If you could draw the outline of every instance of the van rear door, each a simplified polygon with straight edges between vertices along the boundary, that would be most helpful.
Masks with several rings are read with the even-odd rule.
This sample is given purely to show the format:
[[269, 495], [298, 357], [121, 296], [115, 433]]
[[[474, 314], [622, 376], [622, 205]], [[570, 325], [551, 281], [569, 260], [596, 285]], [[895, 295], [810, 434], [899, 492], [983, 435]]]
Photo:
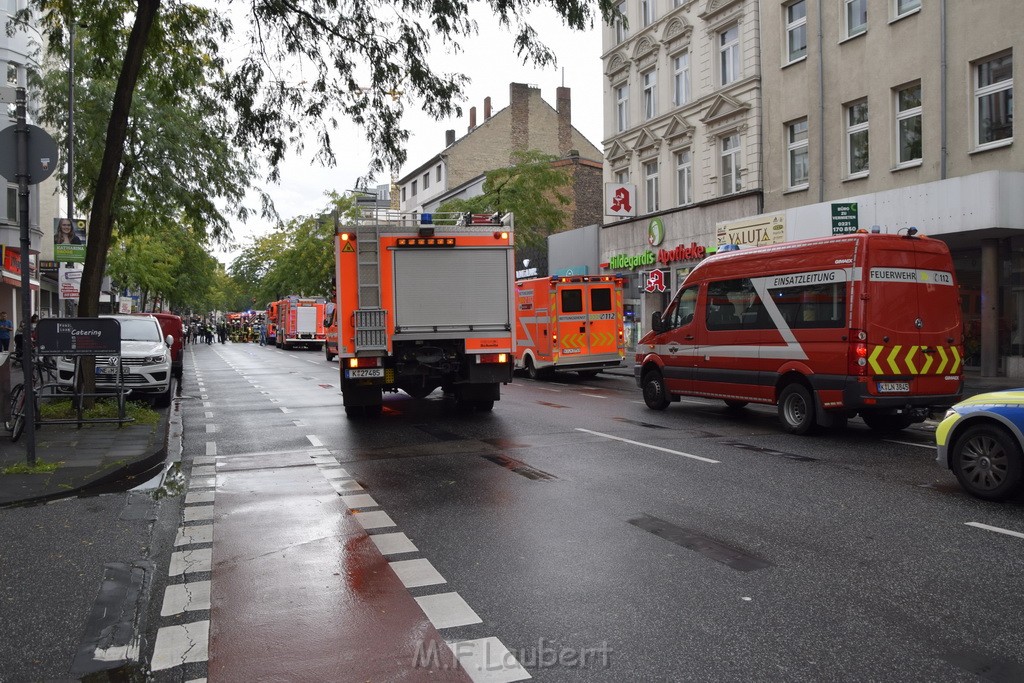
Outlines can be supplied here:
[[577, 357], [589, 353], [589, 344], [587, 330], [587, 321], [588, 315], [586, 309], [587, 304], [586, 289], [582, 282], [559, 282], [556, 288], [556, 320], [558, 345], [561, 356]]
[[614, 281], [601, 281], [592, 283], [588, 286], [587, 307], [588, 307], [587, 336], [588, 350], [590, 354], [597, 354], [608, 356], [618, 354], [618, 323], [621, 313], [621, 297], [616, 296]]
[[868, 294], [863, 325], [867, 334], [869, 371], [877, 378], [874, 388], [878, 394], [950, 394], [950, 388], [942, 377], [961, 373], [959, 342], [960, 317], [958, 296], [950, 254], [942, 242], [918, 238], [868, 239], [869, 257], [865, 276]]

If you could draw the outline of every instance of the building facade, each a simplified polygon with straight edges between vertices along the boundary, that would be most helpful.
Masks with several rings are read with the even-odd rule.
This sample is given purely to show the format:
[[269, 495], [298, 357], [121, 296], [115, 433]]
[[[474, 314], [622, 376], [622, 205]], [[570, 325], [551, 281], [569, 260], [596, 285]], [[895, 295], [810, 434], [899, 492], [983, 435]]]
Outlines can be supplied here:
[[1024, 348], [1021, 335], [1024, 315], [1024, 147], [1014, 141], [1013, 119], [1014, 59], [1024, 48], [1024, 8], [1018, 0], [989, 0], [983, 4], [935, 0], [772, 0], [761, 3], [762, 78], [764, 98], [764, 212], [782, 216], [788, 239], [831, 234], [835, 228], [832, 205], [852, 206], [860, 227], [894, 232], [911, 227], [947, 242], [953, 253], [964, 317], [966, 361], [988, 376], [1005, 373], [1024, 377]]
[[663, 309], [672, 290], [715, 243], [717, 223], [762, 213], [761, 65], [758, 0], [625, 0], [616, 7], [627, 18], [603, 29], [605, 183], [635, 188], [630, 209], [634, 215], [603, 223], [601, 241], [602, 268], [627, 279], [626, 317], [629, 347], [646, 331], [650, 312]]
[[[478, 123], [476, 107], [470, 107], [468, 131], [463, 137], [457, 138], [454, 130], [447, 131], [443, 150], [399, 179], [396, 187], [401, 211], [423, 211], [425, 207], [438, 205], [442, 200], [478, 195], [485, 172], [512, 164], [514, 152], [536, 149], [564, 160], [570, 166], [583, 164], [587, 166], [601, 168], [602, 152], [571, 124], [571, 90], [566, 87], [558, 87], [555, 108], [542, 99], [540, 88], [513, 82], [509, 87], [509, 105], [492, 114], [491, 97], [485, 97], [482, 120]], [[599, 210], [586, 208], [586, 199], [581, 197], [572, 211], [596, 216]]]

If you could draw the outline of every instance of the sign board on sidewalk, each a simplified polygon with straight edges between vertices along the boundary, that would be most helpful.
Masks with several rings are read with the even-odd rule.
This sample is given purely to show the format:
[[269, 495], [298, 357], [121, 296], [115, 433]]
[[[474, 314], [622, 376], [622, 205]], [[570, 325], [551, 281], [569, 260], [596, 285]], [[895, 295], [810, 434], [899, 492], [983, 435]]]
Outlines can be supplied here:
[[37, 351], [40, 355], [99, 356], [121, 355], [121, 332], [119, 320], [111, 318], [42, 318], [37, 324]]
[[856, 233], [859, 228], [858, 207], [856, 202], [850, 203], [831, 203], [832, 235]]

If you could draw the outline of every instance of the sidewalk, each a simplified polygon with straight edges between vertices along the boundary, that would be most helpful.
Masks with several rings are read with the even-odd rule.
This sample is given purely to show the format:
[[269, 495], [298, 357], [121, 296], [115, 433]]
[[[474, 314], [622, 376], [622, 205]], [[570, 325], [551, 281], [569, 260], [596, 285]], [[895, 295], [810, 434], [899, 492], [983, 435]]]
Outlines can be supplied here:
[[8, 466], [27, 463], [26, 434], [16, 443], [11, 442], [8, 434], [0, 426], [0, 508], [12, 505], [56, 499], [115, 483], [123, 487], [137, 485], [157, 474], [166, 456], [168, 421], [171, 408], [160, 410], [161, 419], [154, 425], [128, 425], [119, 428], [116, 424], [84, 424], [80, 430], [76, 425], [43, 425], [36, 430], [36, 462], [63, 462], [54, 472], [45, 474], [1, 474]]

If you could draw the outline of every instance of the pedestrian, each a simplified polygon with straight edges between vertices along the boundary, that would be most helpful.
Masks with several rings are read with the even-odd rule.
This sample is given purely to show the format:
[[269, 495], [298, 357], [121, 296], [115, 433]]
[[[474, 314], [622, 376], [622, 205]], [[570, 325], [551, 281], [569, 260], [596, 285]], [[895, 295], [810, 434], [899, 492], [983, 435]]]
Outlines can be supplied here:
[[13, 323], [8, 319], [8, 315], [6, 311], [0, 311], [0, 351], [8, 351], [13, 330]]

